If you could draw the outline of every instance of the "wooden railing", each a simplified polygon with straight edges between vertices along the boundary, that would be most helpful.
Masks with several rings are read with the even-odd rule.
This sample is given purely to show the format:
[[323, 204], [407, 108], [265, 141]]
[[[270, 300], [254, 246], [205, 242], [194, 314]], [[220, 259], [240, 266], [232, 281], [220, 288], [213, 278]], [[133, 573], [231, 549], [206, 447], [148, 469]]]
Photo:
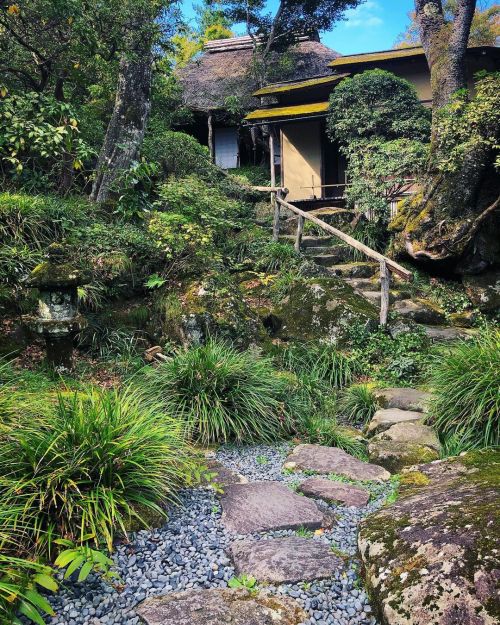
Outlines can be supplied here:
[[389, 309], [391, 271], [404, 280], [409, 281], [413, 280], [412, 272], [391, 259], [374, 250], [347, 234], [313, 215], [298, 208], [284, 199], [288, 192], [286, 188], [274, 187], [252, 187], [256, 191], [270, 192], [274, 211], [273, 224], [273, 240], [278, 242], [280, 227], [280, 211], [282, 207], [298, 216], [294, 248], [298, 253], [300, 250], [305, 220], [310, 221], [321, 228], [326, 232], [334, 236], [371, 259], [377, 261], [380, 266], [381, 300], [380, 315], [380, 324], [386, 327]]

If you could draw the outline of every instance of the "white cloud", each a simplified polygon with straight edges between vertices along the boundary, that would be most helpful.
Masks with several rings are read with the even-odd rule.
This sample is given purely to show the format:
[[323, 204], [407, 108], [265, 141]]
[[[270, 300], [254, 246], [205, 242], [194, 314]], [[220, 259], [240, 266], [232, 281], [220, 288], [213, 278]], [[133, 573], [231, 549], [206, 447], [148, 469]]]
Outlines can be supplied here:
[[361, 5], [353, 9], [349, 9], [345, 14], [346, 20], [344, 24], [346, 28], [363, 28], [380, 26], [383, 22], [383, 20], [379, 15], [382, 11], [382, 9], [378, 2], [374, 0], [368, 0]]

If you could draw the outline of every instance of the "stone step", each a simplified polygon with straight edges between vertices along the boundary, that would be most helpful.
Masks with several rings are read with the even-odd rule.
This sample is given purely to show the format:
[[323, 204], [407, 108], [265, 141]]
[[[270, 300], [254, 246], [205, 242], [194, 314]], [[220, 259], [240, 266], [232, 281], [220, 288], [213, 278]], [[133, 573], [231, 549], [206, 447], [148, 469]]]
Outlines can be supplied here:
[[329, 267], [329, 272], [340, 277], [347, 278], [371, 278], [379, 271], [379, 265], [375, 263], [365, 262], [357, 262], [355, 263], [346, 263], [334, 265]]
[[238, 534], [247, 534], [251, 533], [287, 529], [298, 529], [302, 527], [310, 529], [319, 529], [323, 523], [323, 514], [314, 502], [295, 493], [282, 483], [262, 481], [243, 484], [231, 484], [226, 487], [221, 497], [222, 515], [222, 521], [229, 530]]
[[258, 582], [265, 582], [275, 584], [293, 583], [318, 580], [332, 577], [335, 571], [343, 568], [344, 564], [343, 560], [332, 552], [328, 544], [321, 541], [296, 536], [270, 539], [237, 541], [231, 545], [230, 554], [237, 576], [245, 575], [254, 577]]
[[[363, 297], [372, 303], [376, 305], [380, 305], [381, 301], [381, 294], [380, 290], [378, 291], [362, 290], [358, 292], [360, 292]], [[401, 291], [391, 290], [389, 293], [389, 299], [390, 303], [403, 300], [407, 298], [407, 293], [399, 292]]]
[[330, 253], [315, 254], [313, 255], [312, 253], [308, 255], [316, 264], [326, 268], [336, 266], [340, 263], [345, 262], [346, 256], [344, 251], [338, 251], [333, 248], [330, 248]]
[[402, 410], [407, 410], [411, 411], [424, 412], [432, 396], [428, 393], [411, 388], [404, 387], [402, 388], [393, 388], [375, 389], [374, 392], [381, 407], [385, 409], [389, 409], [396, 408]]
[[445, 326], [447, 327], [421, 324], [427, 336], [431, 341], [436, 343], [454, 341], [473, 337], [477, 334], [478, 330], [453, 327]]
[[[334, 237], [316, 236], [307, 235], [302, 237], [301, 246], [306, 249], [312, 247], [331, 246], [335, 244]], [[280, 235], [279, 238], [280, 241], [289, 243], [294, 244], [296, 239], [295, 235]]]
[[283, 468], [288, 469], [302, 471], [312, 471], [321, 474], [338, 474], [354, 480], [373, 480], [384, 481], [390, 479], [390, 473], [381, 467], [364, 462], [352, 456], [339, 448], [308, 444], [301, 444], [294, 448], [291, 454], [287, 458]]
[[368, 502], [371, 494], [366, 489], [357, 487], [345, 483], [319, 477], [317, 478], [310, 478], [301, 483], [298, 490], [306, 496], [321, 499], [328, 502], [334, 502], [349, 507], [364, 507]]
[[397, 423], [406, 423], [410, 422], [415, 423], [422, 423], [424, 416], [422, 412], [406, 410], [402, 410], [398, 408], [389, 408], [385, 409], [381, 409], [376, 411], [372, 419], [367, 426], [367, 432], [369, 436], [386, 430]]
[[362, 290], [371, 291], [380, 290], [380, 280], [375, 277], [373, 278], [346, 278], [345, 282], [351, 285], [355, 289], [359, 291], [364, 291]]
[[393, 311], [397, 313], [402, 317], [421, 324], [442, 325], [446, 323], [446, 318], [444, 312], [436, 306], [425, 300], [417, 298], [413, 300], [407, 299], [394, 303]]

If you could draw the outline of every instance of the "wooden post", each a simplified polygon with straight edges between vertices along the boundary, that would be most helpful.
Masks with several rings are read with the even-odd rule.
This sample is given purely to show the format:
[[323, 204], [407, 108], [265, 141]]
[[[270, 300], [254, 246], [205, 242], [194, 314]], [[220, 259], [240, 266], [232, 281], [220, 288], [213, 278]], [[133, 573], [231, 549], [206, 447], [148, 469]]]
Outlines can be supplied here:
[[[273, 229], [273, 235], [272, 240], [276, 242], [279, 240], [280, 220], [280, 203], [276, 201], [276, 193], [272, 193], [272, 201], [274, 201], [274, 206]], [[277, 194], [280, 199], [281, 197], [281, 190]]]
[[297, 230], [295, 244], [295, 250], [298, 254], [300, 251], [301, 245], [304, 226], [304, 217], [298, 215]]
[[208, 145], [211, 161], [214, 162], [215, 160], [215, 156], [213, 136], [213, 119], [212, 114], [210, 111], [208, 114]]
[[390, 285], [390, 274], [385, 260], [380, 260], [380, 271], [381, 293], [380, 321], [380, 325], [384, 328], [387, 324], [388, 315], [389, 307], [389, 299], [390, 295], [389, 291]]

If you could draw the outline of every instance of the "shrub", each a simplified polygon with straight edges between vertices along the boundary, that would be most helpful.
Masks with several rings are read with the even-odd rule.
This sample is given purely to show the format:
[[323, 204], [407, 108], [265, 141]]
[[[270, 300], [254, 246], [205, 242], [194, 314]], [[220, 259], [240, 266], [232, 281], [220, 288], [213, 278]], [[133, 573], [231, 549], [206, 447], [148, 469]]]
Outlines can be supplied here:
[[53, 535], [74, 540], [83, 540], [85, 536], [92, 536], [97, 543], [103, 539], [110, 550], [116, 528], [125, 533], [129, 518], [141, 518], [137, 511], [138, 507], [161, 512], [164, 504], [175, 498], [175, 489], [185, 479], [190, 468], [190, 458], [182, 438], [181, 425], [174, 419], [163, 414], [157, 402], [141, 403], [138, 394], [130, 390], [105, 392], [91, 387], [83, 395], [59, 396], [58, 405], [40, 420], [30, 419], [4, 430], [0, 454], [0, 500], [5, 506], [17, 507], [16, 522], [30, 526], [39, 549], [49, 547], [43, 543]]
[[368, 385], [364, 384], [358, 384], [345, 389], [342, 393], [339, 400], [338, 409], [339, 414], [349, 422], [355, 425], [363, 425], [371, 419], [378, 408], [378, 403], [376, 395]]
[[251, 351], [239, 352], [230, 345], [211, 339], [207, 344], [178, 352], [170, 359], [148, 373], [146, 379], [146, 392], [149, 396], [160, 397], [167, 413], [184, 421], [191, 438], [204, 444], [231, 441], [241, 442], [258, 441], [271, 441], [279, 437], [285, 424], [283, 398], [287, 385], [285, 380], [276, 375], [270, 359], [262, 357]]
[[430, 382], [436, 396], [431, 408], [434, 426], [444, 441], [454, 436], [454, 440], [466, 441], [467, 445], [496, 446], [500, 444], [500, 389], [499, 382], [500, 360], [500, 331], [492, 329], [486, 329], [473, 339], [458, 342], [450, 348], [442, 349], [436, 356], [431, 367]]
[[284, 269], [296, 267], [300, 261], [300, 255], [296, 253], [293, 247], [288, 244], [279, 242], [267, 241], [264, 243], [259, 241], [256, 244], [254, 251], [256, 258], [256, 269], [269, 272]]

